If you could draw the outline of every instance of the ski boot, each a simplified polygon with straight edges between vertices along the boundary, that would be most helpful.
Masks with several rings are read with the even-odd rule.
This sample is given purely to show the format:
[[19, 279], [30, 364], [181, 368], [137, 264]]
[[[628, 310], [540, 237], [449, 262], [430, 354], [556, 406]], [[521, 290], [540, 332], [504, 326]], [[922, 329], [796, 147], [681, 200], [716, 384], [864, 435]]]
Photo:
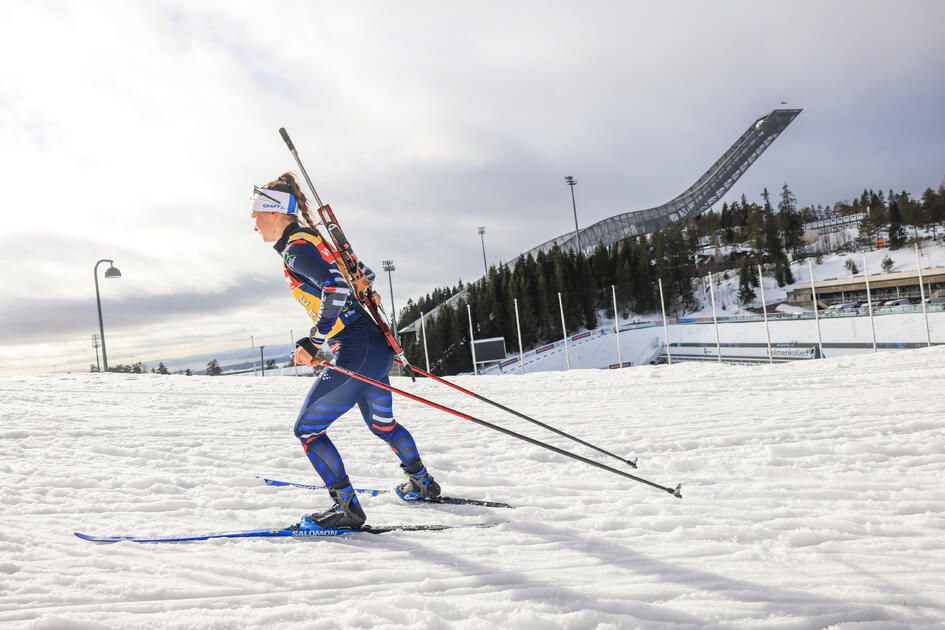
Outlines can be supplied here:
[[366, 516], [347, 477], [330, 486], [329, 492], [336, 505], [321, 513], [315, 513], [303, 516], [300, 523], [301, 527], [328, 529], [348, 529], [357, 530], [361, 529], [366, 521]]
[[395, 488], [395, 492], [403, 501], [414, 501], [435, 499], [439, 497], [441, 490], [439, 485], [428, 472], [421, 462], [417, 462], [416, 464], [409, 466], [400, 465], [406, 474], [407, 481]]

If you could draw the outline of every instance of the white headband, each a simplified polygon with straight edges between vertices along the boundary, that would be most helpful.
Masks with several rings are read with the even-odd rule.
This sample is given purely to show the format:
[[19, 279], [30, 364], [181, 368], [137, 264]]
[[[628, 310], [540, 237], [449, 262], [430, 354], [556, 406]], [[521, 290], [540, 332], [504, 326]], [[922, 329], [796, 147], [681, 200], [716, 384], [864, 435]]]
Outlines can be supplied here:
[[251, 211], [256, 212], [278, 212], [292, 215], [296, 215], [297, 205], [296, 197], [290, 193], [288, 193], [254, 187], [254, 193], [252, 199], [252, 206]]

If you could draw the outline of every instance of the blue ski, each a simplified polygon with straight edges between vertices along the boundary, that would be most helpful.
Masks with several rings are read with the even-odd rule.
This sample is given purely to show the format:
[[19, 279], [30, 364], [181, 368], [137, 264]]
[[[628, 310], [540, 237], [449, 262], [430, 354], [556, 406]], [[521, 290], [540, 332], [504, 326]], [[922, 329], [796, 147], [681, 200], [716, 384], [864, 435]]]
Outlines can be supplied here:
[[[486, 507], [515, 509], [512, 505], [507, 503], [487, 501], [466, 498], [448, 497], [405, 499], [401, 497], [405, 502], [419, 502], [441, 504], [470, 505]], [[257, 477], [268, 485], [278, 487], [292, 487], [313, 490], [323, 490], [328, 489], [323, 485], [315, 485], [276, 480], [263, 477]], [[376, 496], [392, 492], [391, 490], [368, 488], [354, 488], [355, 492], [369, 496]]]
[[340, 536], [355, 534], [382, 534], [397, 531], [439, 531], [458, 528], [482, 528], [495, 526], [493, 524], [480, 523], [476, 524], [452, 526], [448, 525], [401, 525], [374, 527], [366, 526], [360, 530], [342, 529], [302, 528], [295, 526], [281, 528], [246, 530], [227, 532], [187, 535], [147, 537], [137, 536], [94, 536], [74, 531], [75, 536], [83, 540], [100, 543], [132, 542], [141, 543], [175, 543], [203, 541], [217, 539], [264, 538], [288, 538], [303, 539]]
[[[323, 490], [328, 488], [323, 485], [316, 485], [297, 483], [277, 480], [261, 477], [256, 477], [268, 485], [276, 487], [293, 487], [312, 490]], [[359, 494], [370, 496], [377, 496], [383, 494], [389, 494], [391, 490], [368, 488], [355, 488], [354, 491]]]

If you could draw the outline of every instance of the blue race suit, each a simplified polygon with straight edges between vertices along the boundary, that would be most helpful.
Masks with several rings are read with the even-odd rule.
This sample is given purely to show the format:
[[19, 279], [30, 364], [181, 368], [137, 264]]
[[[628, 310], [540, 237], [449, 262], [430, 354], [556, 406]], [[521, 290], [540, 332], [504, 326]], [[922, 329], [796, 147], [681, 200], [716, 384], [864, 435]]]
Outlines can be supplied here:
[[[369, 316], [357, 302], [331, 254], [316, 231], [290, 224], [274, 247], [283, 255], [286, 277], [294, 295], [307, 311], [314, 322], [312, 337], [317, 342], [326, 337], [330, 339], [339, 366], [387, 384], [394, 354]], [[405, 468], [418, 465], [420, 458], [416, 444], [410, 433], [394, 419], [390, 392], [326, 368], [309, 391], [295, 425], [295, 435], [299, 438], [310, 461], [327, 486], [334, 487], [348, 479], [341, 456], [325, 431], [337, 418], [357, 404], [369, 429], [390, 446]], [[364, 267], [365, 274], [372, 277], [374, 273]]]

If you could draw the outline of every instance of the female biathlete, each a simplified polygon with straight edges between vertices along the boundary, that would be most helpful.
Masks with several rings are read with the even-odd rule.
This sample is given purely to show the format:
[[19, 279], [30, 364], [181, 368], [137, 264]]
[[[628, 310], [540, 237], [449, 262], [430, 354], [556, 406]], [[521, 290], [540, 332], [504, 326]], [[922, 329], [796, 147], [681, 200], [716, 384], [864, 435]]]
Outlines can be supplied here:
[[[333, 354], [337, 365], [386, 384], [394, 355], [368, 313], [352, 295], [352, 290], [319, 233], [311, 227], [300, 226], [296, 217], [301, 214], [309, 226], [315, 226], [306, 199], [293, 175], [285, 172], [278, 179], [254, 189], [251, 215], [254, 220], [254, 230], [282, 256], [285, 276], [294, 297], [305, 309], [315, 324], [308, 337], [298, 341], [294, 356], [296, 363], [316, 367], [313, 359], [331, 360]], [[335, 505], [326, 511], [303, 517], [301, 524], [329, 529], [360, 529], [366, 521], [366, 516], [353, 489], [340, 455], [326, 432], [333, 421], [357, 404], [365, 421], [372, 433], [386, 442], [400, 459], [407, 481], [395, 490], [405, 501], [439, 497], [440, 488], [423, 465], [415, 442], [410, 433], [393, 418], [391, 394], [387, 391], [325, 368], [318, 376], [307, 396], [294, 428], [308, 458], [328, 488]], [[362, 270], [372, 281], [375, 274], [362, 265]], [[330, 338], [331, 349], [324, 347]]]

